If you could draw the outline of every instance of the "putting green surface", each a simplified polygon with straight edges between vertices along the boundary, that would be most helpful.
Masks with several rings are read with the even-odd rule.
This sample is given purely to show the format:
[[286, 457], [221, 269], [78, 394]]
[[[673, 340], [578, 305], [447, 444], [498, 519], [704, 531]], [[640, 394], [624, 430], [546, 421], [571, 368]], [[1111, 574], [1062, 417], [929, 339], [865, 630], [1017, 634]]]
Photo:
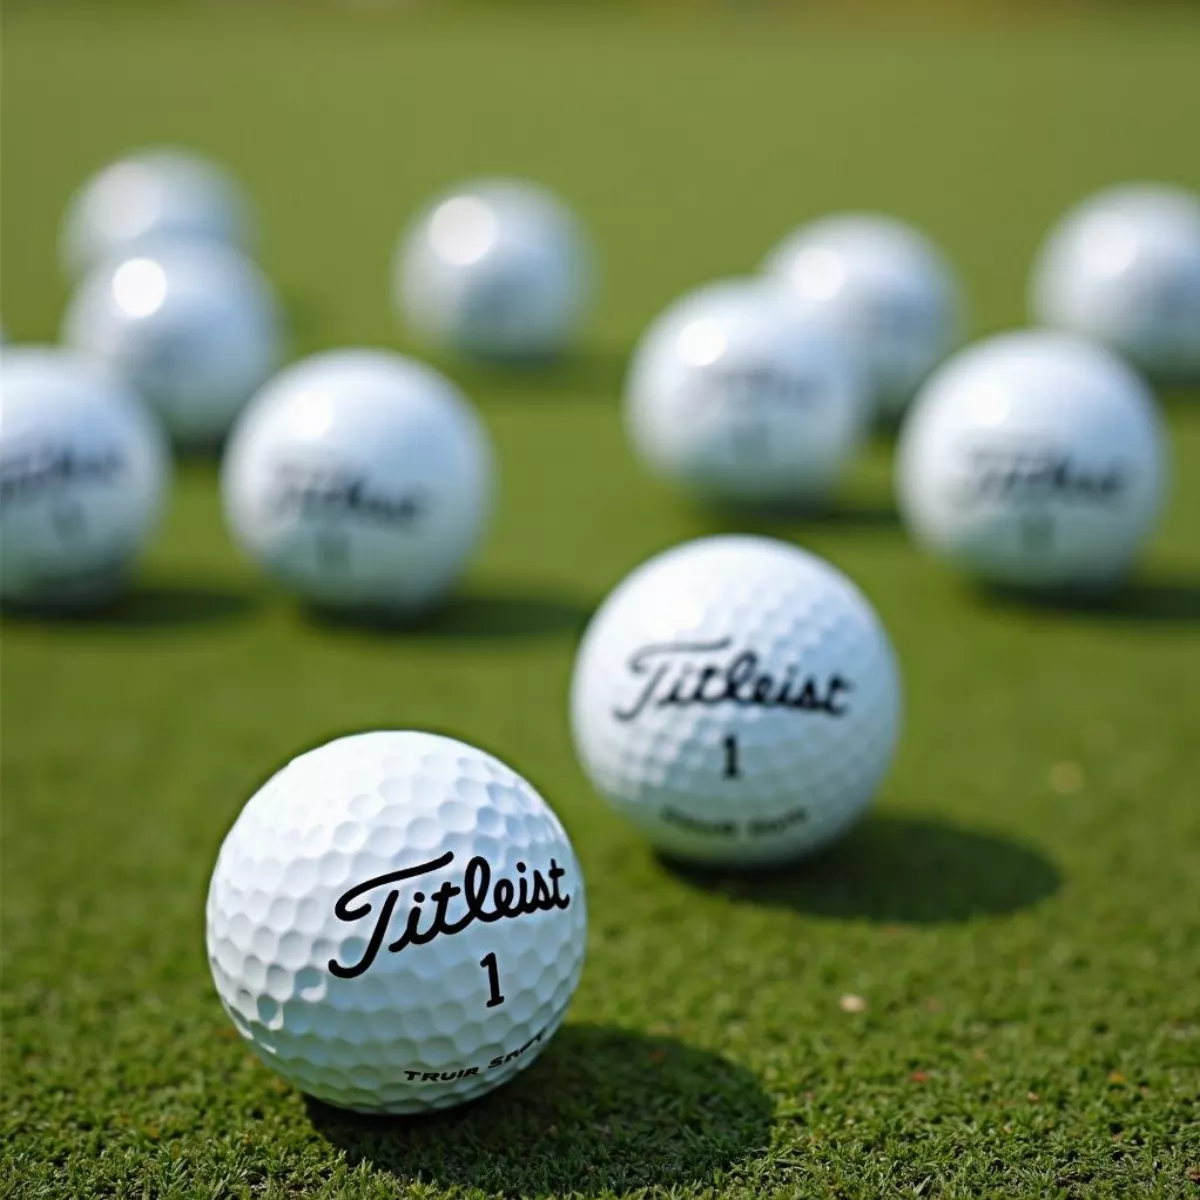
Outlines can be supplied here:
[[[3, 627], [3, 1087], [0, 1194], [22, 1197], [649, 1195], [692, 1196], [1190, 1196], [1200, 1181], [1200, 789], [1200, 394], [1167, 397], [1175, 460], [1172, 504], [1136, 581], [1109, 604], [1082, 610], [984, 598], [914, 552], [895, 521], [890, 498], [890, 446], [878, 440], [827, 519], [749, 523], [701, 513], [642, 476], [624, 447], [618, 412], [624, 357], [648, 318], [684, 288], [749, 269], [798, 221], [838, 207], [883, 208], [920, 223], [942, 242], [967, 279], [976, 334], [1020, 322], [1028, 259], [1047, 224], [1087, 190], [1124, 178], [1169, 178], [1200, 188], [1200, 23], [1183, 19], [864, 32], [801, 24], [769, 11], [695, 24], [623, 13], [409, 16], [349, 7], [333, 12], [47, 13], [9, 4], [4, 28], [2, 306], [5, 328], [20, 341], [52, 338], [64, 300], [53, 240], [67, 194], [91, 169], [128, 148], [162, 140], [191, 144], [225, 161], [246, 181], [262, 211], [262, 259], [289, 300], [299, 353], [347, 343], [406, 346], [388, 311], [388, 260], [398, 226], [431, 191], [480, 172], [531, 176], [563, 191], [592, 227], [604, 262], [604, 297], [581, 356], [539, 375], [443, 365], [480, 404], [500, 453], [503, 493], [491, 537], [457, 600], [419, 631], [385, 634], [314, 624], [240, 562], [223, 531], [211, 465], [181, 467], [168, 516], [134, 595], [94, 621], [6, 620]], [[338, 733], [376, 727], [428, 727], [483, 745], [529, 776], [564, 818], [586, 871], [591, 917], [588, 966], [565, 1029], [515, 1084], [463, 1111], [422, 1120], [369, 1120], [332, 1112], [278, 1084], [235, 1035], [211, 988], [203, 947], [203, 897], [218, 844], [244, 801], [283, 760]], [[565, 697], [575, 642], [593, 606], [633, 565], [677, 540], [735, 527], [773, 532], [825, 554], [862, 584], [892, 632], [906, 682], [906, 734], [873, 816], [825, 858], [766, 878], [673, 872], [588, 789], [569, 744]]]

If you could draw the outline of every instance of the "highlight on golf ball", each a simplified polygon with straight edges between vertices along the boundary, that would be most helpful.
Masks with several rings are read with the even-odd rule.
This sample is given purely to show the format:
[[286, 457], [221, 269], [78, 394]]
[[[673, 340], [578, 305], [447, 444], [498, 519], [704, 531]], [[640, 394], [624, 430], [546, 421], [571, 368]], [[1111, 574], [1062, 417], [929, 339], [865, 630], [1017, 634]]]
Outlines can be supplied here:
[[963, 292], [953, 269], [938, 247], [922, 232], [891, 216], [850, 213], [826, 217], [798, 228], [769, 254], [763, 270], [784, 283], [799, 313], [827, 324], [845, 340], [865, 374], [873, 412], [885, 422], [897, 421], [926, 377], [963, 339], [966, 319]]
[[1154, 528], [1167, 490], [1166, 434], [1154, 398], [1139, 376], [1106, 349], [1068, 335], [1046, 331], [1026, 331], [994, 337], [962, 352], [932, 378], [912, 409], [901, 435], [897, 459], [897, 499], [908, 530], [920, 545], [982, 580], [999, 584], [1035, 587], [1100, 586], [1119, 581]]
[[69, 203], [60, 232], [60, 259], [65, 275], [76, 279], [107, 259], [128, 257], [153, 243], [180, 240], [197, 240], [249, 249], [254, 242], [252, 210], [239, 185], [222, 167], [192, 151], [168, 147], [146, 149], [111, 163], [84, 183]]
[[281, 364], [284, 354], [284, 319], [273, 288], [255, 264], [235, 249], [217, 244], [184, 241], [159, 244], [129, 258], [108, 260], [88, 275], [77, 291], [63, 320], [63, 342], [102, 361], [125, 379], [154, 410], [176, 444], [185, 447], [213, 447], [221, 441], [248, 400]]
[[0, 358], [0, 599], [10, 603], [68, 609], [100, 604], [121, 590], [133, 565], [157, 525], [171, 466], [163, 437], [134, 394], [95, 365], [68, 351], [38, 347], [6, 348]]
[[862, 380], [841, 343], [818, 325], [798, 319], [778, 288], [758, 279], [714, 283], [684, 297], [652, 323], [635, 352], [626, 383], [625, 418], [633, 448], [652, 472], [699, 496], [719, 500], [762, 502], [812, 501], [825, 497], [849, 466], [868, 429], [869, 411]]
[[393, 291], [396, 308], [414, 334], [429, 345], [475, 357], [502, 360], [537, 360], [558, 356], [571, 347], [590, 311], [595, 281], [593, 254], [583, 227], [563, 201], [543, 187], [512, 179], [484, 179], [463, 184], [440, 197], [402, 233], [393, 264]]
[[1095, 195], [1064, 216], [1047, 237], [1037, 255], [1030, 280], [1030, 309], [1035, 321], [1102, 342], [1157, 382], [1200, 382], [1200, 197], [1179, 187], [1135, 183], [1111, 188]]
[[901, 721], [901, 685], [889, 638], [868, 601], [848, 579], [825, 561], [791, 545], [759, 537], [721, 536], [676, 546], [639, 567], [603, 602], [585, 635], [574, 667], [570, 699], [572, 727], [581, 764], [598, 792], [663, 851], [682, 859], [735, 867], [784, 861], [820, 849], [846, 831], [868, 807], [892, 760]]
[[471, 1100], [509, 1080], [538, 1056], [561, 1023], [582, 972], [586, 937], [585, 885], [571, 843], [553, 811], [529, 783], [492, 756], [454, 739], [417, 732], [372, 732], [341, 738], [294, 759], [251, 797], [222, 844], [212, 877], [206, 907], [208, 957], [218, 995], [237, 1028], [264, 1062], [295, 1087], [333, 1105], [367, 1113], [417, 1113]]
[[233, 431], [221, 472], [226, 518], [237, 544], [283, 586], [319, 606], [401, 616], [428, 607], [452, 587], [484, 532], [493, 499], [493, 457], [487, 433], [471, 405], [449, 381], [430, 368], [402, 356], [381, 351], [351, 349], [318, 354], [283, 371], [257, 395]]

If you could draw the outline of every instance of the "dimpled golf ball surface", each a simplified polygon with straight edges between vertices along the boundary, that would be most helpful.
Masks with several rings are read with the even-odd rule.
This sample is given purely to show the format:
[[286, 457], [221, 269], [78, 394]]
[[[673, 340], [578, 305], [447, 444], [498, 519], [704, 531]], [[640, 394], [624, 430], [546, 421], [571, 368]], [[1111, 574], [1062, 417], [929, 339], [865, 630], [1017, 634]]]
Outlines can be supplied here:
[[84, 183], [67, 207], [60, 238], [60, 256], [64, 272], [76, 278], [108, 258], [126, 257], [150, 243], [185, 239], [247, 247], [252, 240], [250, 209], [236, 181], [219, 166], [195, 153], [175, 148], [146, 149], [111, 164]]
[[997, 336], [959, 354], [932, 378], [915, 403], [900, 437], [897, 462], [897, 499], [907, 527], [917, 543], [980, 579], [1000, 584], [1038, 587], [1097, 586], [1118, 580], [1153, 529], [1163, 501], [1166, 482], [1166, 435], [1153, 397], [1140, 378], [1119, 359], [1098, 345], [1047, 330]]
[[278, 367], [284, 355], [283, 316], [271, 285], [250, 260], [230, 247], [192, 242], [163, 245], [125, 260], [110, 260], [91, 273], [78, 288], [63, 320], [62, 341], [96, 358], [124, 378], [153, 409], [177, 445], [199, 447], [219, 443], [249, 399]]
[[[261, 1058], [292, 1085], [333, 1105], [366, 1112], [411, 1113], [465, 1102], [503, 1083], [532, 1062], [559, 1026], [581, 974], [585, 949], [586, 911], [583, 880], [568, 838], [553, 812], [528, 783], [493, 757], [453, 739], [415, 732], [377, 732], [342, 738], [294, 759], [249, 800], [221, 847], [207, 901], [207, 947], [213, 977], [224, 1008]], [[529, 910], [496, 918], [505, 907]]]
[[227, 518], [238, 544], [284, 586], [319, 605], [387, 614], [407, 614], [433, 603], [453, 584], [481, 535], [490, 512], [493, 468], [490, 444], [482, 424], [465, 398], [440, 374], [407, 358], [379, 351], [347, 350], [319, 354], [282, 372], [252, 402], [233, 432], [221, 474]]
[[784, 283], [799, 314], [822, 321], [844, 338], [866, 375], [873, 410], [884, 420], [895, 421], [904, 411], [919, 385], [962, 339], [965, 306], [958, 280], [942, 253], [923, 233], [894, 218], [870, 214], [844, 214], [815, 221], [794, 232], [769, 255], [764, 270]]
[[754, 502], [808, 501], [823, 497], [848, 467], [865, 434], [869, 413], [861, 379], [838, 341], [821, 329], [798, 319], [778, 288], [760, 280], [733, 280], [706, 287], [681, 299], [651, 325], [635, 353], [626, 388], [626, 426], [638, 456], [656, 474], [704, 498]]
[[540, 359], [560, 354], [573, 342], [590, 306], [595, 276], [591, 250], [579, 222], [560, 199], [544, 188], [516, 180], [496, 179], [470, 182], [439, 198], [404, 233], [397, 248], [393, 272], [395, 303], [411, 329], [426, 343], [477, 357], [499, 359]]
[[583, 638], [570, 689], [574, 739], [583, 766], [598, 791], [668, 854], [700, 862], [741, 866], [781, 861], [816, 850], [844, 832], [867, 807], [891, 762], [900, 724], [900, 683], [889, 640], [867, 599], [828, 563], [802, 550], [773, 540], [741, 536], [710, 538], [673, 548], [636, 569], [604, 602]]
[[1098, 194], [1067, 214], [1050, 232], [1035, 261], [1030, 283], [1030, 308], [1036, 321], [1102, 342], [1152, 378], [1165, 383], [1200, 381], [1200, 197], [1179, 188], [1143, 184], [1119, 186]]
[[117, 592], [158, 521], [170, 466], [164, 439], [136, 396], [96, 365], [68, 351], [37, 347], [6, 348], [0, 356], [0, 596], [10, 602], [69, 607], [100, 601]]

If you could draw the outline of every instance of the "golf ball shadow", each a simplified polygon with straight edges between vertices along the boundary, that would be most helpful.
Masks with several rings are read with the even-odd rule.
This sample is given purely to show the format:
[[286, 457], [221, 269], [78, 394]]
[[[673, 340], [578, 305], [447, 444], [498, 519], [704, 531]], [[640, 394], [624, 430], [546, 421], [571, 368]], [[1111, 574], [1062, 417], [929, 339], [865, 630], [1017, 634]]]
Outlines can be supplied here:
[[0, 609], [6, 619], [32, 624], [43, 623], [109, 632], [143, 633], [154, 628], [169, 629], [215, 624], [245, 618], [257, 608], [258, 598], [249, 593], [213, 584], [174, 580], [169, 582], [156, 580], [143, 583], [136, 582], [127, 590], [111, 596], [97, 607], [66, 604], [5, 602]]
[[899, 530], [900, 522], [896, 508], [889, 498], [870, 495], [835, 496], [826, 500], [808, 503], [779, 503], [764, 505], [739, 505], [735, 504], [705, 505], [701, 510], [705, 531], [710, 534], [756, 532], [764, 535], [785, 537], [798, 526], [822, 526], [846, 531]]
[[[307, 1110], [315, 1128], [345, 1153], [351, 1166], [366, 1164], [406, 1182], [418, 1178], [440, 1188], [467, 1188], [508, 1195], [558, 1193], [591, 1196], [655, 1187], [700, 1184], [762, 1152], [769, 1143], [773, 1105], [753, 1074], [718, 1054], [677, 1041], [609, 1026], [567, 1023], [536, 1063], [510, 1084], [466, 1106], [419, 1117], [368, 1117], [339, 1110], [306, 1096]], [[580, 1154], [580, 1138], [587, 1138], [586, 1154]]]
[[739, 900], [825, 917], [871, 920], [886, 923], [925, 924], [964, 921], [980, 916], [1003, 915], [1035, 905], [1059, 890], [1062, 878], [1056, 866], [1036, 849], [1004, 836], [931, 819], [878, 813], [865, 820], [840, 841], [811, 858], [750, 875], [700, 868], [662, 857], [664, 867], [689, 885]]
[[407, 615], [375, 610], [348, 612], [309, 604], [302, 607], [303, 618], [313, 625], [339, 633], [455, 641], [523, 639], [581, 634], [590, 614], [588, 607], [568, 596], [552, 592], [501, 588], [472, 588], [451, 596], [438, 607]]
[[427, 355], [429, 361], [449, 372], [472, 394], [489, 394], [517, 400], [545, 399], [560, 403], [565, 399], [619, 403], [628, 368], [629, 350], [621, 348], [586, 347], [572, 350], [554, 358], [526, 363], [526, 371], [503, 370], [488, 362], [472, 359], [458, 360], [445, 353]]
[[1121, 624], [1200, 624], [1200, 575], [1157, 575], [1122, 581], [1114, 588], [1070, 588], [1039, 591], [992, 585], [977, 585], [975, 591], [986, 606], [1069, 618]]
[[1200, 408], [1200, 378], [1181, 381], [1162, 387], [1157, 393], [1157, 398], [1163, 410], [1168, 413], [1175, 412], [1195, 411]]

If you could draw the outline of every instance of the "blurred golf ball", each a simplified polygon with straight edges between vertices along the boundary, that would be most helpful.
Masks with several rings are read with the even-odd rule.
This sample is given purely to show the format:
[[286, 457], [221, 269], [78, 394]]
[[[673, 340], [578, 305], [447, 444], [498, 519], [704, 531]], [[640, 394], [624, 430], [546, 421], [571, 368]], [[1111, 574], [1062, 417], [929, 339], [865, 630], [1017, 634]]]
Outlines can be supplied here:
[[67, 609], [101, 602], [119, 591], [159, 518], [170, 466], [162, 435], [135, 396], [93, 364], [69, 352], [41, 347], [6, 348], [0, 356], [0, 597], [7, 602]]
[[291, 761], [249, 800], [222, 845], [207, 896], [207, 948], [213, 979], [226, 1012], [263, 1061], [292, 1085], [328, 1103], [363, 1112], [413, 1113], [470, 1101], [510, 1079], [538, 1056], [562, 1021], [583, 969], [586, 933], [585, 886], [568, 837], [551, 809], [525, 780], [488, 754], [449, 738], [414, 732], [374, 732], [338, 739]]
[[440, 197], [403, 234], [396, 252], [393, 271], [395, 304], [414, 333], [428, 344], [482, 358], [527, 360], [556, 356], [572, 345], [590, 308], [594, 272], [591, 251], [581, 225], [562, 201], [546, 189], [527, 183], [504, 179], [469, 182]]
[[980, 579], [1003, 584], [1047, 587], [1108, 584], [1123, 574], [1154, 527], [1165, 494], [1166, 437], [1154, 399], [1139, 377], [1108, 350], [1065, 334], [1031, 330], [993, 338], [959, 353], [929, 381], [913, 408], [902, 432], [897, 458], [897, 499], [914, 540]]
[[250, 208], [237, 183], [218, 165], [194, 153], [172, 147], [143, 150], [111, 164], [89, 179], [72, 198], [65, 213], [60, 238], [60, 256], [64, 272], [73, 279], [110, 258], [131, 256], [149, 244], [182, 239], [224, 243], [247, 249], [253, 241]]
[[825, 218], [800, 227], [771, 252], [764, 265], [765, 271], [785, 284], [799, 314], [825, 323], [848, 343], [866, 376], [872, 410], [884, 421], [897, 421], [926, 377], [961, 342], [965, 321], [965, 303], [955, 274], [938, 248], [920, 231], [894, 218], [869, 214], [845, 214]]
[[1038, 252], [1030, 282], [1030, 308], [1035, 321], [1102, 342], [1154, 380], [1165, 382], [1200, 382], [1200, 197], [1178, 188], [1149, 185], [1127, 185], [1103, 191], [1071, 211], [1053, 228]]
[[845, 831], [868, 806], [890, 763], [898, 736], [901, 702], [898, 674], [888, 637], [867, 600], [850, 581], [826, 562], [793, 546], [758, 537], [714, 537], [678, 546], [637, 568], [603, 603], [584, 636], [570, 687], [574, 740], [584, 769], [599, 792], [664, 851], [697, 862], [743, 866], [780, 861], [815, 851]]
[[798, 319], [779, 289], [758, 279], [714, 284], [685, 296], [653, 322], [636, 349], [626, 387], [626, 423], [635, 451], [653, 472], [703, 497], [744, 501], [802, 501], [823, 497], [843, 474], [862, 442], [869, 416], [861, 379], [841, 344], [823, 329]]
[[63, 342], [96, 358], [124, 378], [155, 411], [175, 443], [184, 447], [206, 447], [220, 442], [245, 404], [281, 363], [284, 353], [283, 319], [273, 288], [253, 263], [237, 251], [217, 244], [170, 243], [125, 260], [110, 260], [89, 274], [79, 287], [65, 314], [61, 333]]
[[431, 369], [399, 355], [369, 350], [343, 350], [317, 355], [284, 371], [253, 400], [231, 437], [222, 473], [225, 509], [234, 537], [245, 551], [286, 587], [319, 605], [401, 615], [430, 605], [453, 585], [482, 534], [491, 507], [493, 470], [490, 442], [472, 407], [450, 382]]

